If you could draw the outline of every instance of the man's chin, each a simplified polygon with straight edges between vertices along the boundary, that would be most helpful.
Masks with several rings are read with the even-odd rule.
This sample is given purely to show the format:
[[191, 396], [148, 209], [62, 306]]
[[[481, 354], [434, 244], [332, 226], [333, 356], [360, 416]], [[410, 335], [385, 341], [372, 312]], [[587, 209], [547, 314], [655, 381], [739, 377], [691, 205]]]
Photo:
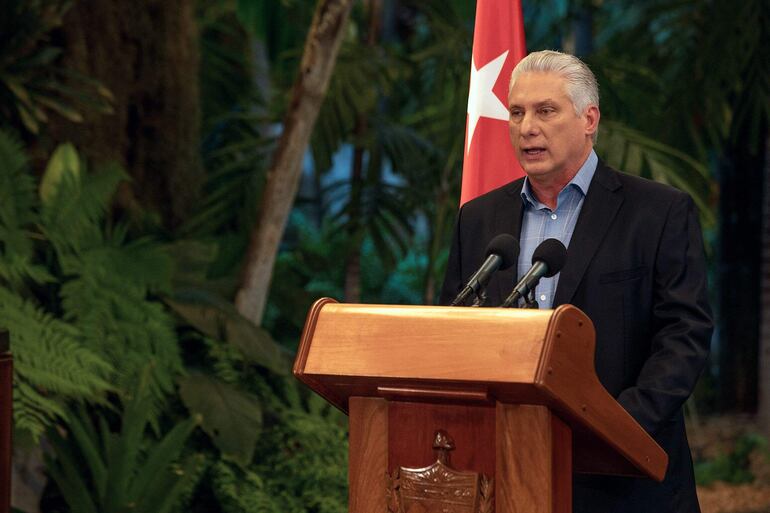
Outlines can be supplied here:
[[520, 165], [527, 176], [539, 176], [547, 174], [551, 171], [550, 167], [544, 162], [521, 162], [520, 160]]

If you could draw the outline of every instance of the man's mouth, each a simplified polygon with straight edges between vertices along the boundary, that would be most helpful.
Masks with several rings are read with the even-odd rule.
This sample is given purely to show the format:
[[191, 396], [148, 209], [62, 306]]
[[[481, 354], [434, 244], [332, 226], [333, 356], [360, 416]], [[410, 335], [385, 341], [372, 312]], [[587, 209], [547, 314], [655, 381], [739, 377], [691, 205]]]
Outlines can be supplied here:
[[534, 147], [530, 148], [527, 148], [523, 149], [524, 154], [528, 156], [538, 156], [544, 153], [545, 153], [545, 149], [540, 147]]

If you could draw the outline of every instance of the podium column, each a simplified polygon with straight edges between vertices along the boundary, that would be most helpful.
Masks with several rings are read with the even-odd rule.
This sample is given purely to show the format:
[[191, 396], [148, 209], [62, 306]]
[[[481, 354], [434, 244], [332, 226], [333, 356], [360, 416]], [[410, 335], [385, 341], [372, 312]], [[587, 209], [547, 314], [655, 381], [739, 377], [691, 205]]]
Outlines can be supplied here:
[[545, 406], [498, 403], [496, 410], [497, 436], [496, 479], [498, 483], [496, 489], [497, 512], [514, 513], [570, 513], [572, 509], [572, 433], [570, 427]]
[[10, 513], [11, 481], [11, 461], [12, 447], [11, 442], [12, 420], [12, 378], [13, 372], [11, 355], [9, 351], [9, 338], [7, 332], [0, 332], [0, 513]]

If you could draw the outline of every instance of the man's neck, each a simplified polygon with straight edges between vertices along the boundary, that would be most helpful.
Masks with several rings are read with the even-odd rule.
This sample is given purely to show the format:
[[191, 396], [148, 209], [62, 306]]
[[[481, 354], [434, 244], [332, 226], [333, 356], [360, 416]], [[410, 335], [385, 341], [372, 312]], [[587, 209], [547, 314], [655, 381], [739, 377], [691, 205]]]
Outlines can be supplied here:
[[577, 173], [579, 168], [567, 175], [561, 175], [558, 179], [548, 180], [542, 180], [542, 177], [536, 180], [530, 177], [530, 187], [532, 192], [536, 199], [545, 205], [551, 210], [555, 210], [557, 206], [558, 195]]
[[564, 188], [577, 174], [588, 158], [590, 153], [593, 148], [589, 147], [583, 158], [575, 168], [566, 172], [553, 176], [528, 177], [531, 190], [536, 199], [552, 210], [556, 210], [558, 199], [558, 195]]

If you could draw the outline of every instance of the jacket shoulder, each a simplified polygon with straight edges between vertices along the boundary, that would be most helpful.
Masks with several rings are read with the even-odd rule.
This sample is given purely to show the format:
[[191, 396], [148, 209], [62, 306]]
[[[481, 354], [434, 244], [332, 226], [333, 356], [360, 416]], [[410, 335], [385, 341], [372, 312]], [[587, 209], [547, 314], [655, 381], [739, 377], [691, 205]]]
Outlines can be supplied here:
[[605, 186], [611, 189], [622, 189], [626, 195], [651, 202], [660, 201], [689, 201], [690, 197], [688, 193], [669, 185], [665, 184], [617, 170], [600, 162], [595, 178]]
[[516, 197], [521, 191], [523, 186], [524, 178], [522, 177], [490, 191], [471, 200], [462, 205], [461, 212], [465, 213], [487, 211], [489, 207], [496, 204], [501, 201], [505, 201], [507, 198]]

